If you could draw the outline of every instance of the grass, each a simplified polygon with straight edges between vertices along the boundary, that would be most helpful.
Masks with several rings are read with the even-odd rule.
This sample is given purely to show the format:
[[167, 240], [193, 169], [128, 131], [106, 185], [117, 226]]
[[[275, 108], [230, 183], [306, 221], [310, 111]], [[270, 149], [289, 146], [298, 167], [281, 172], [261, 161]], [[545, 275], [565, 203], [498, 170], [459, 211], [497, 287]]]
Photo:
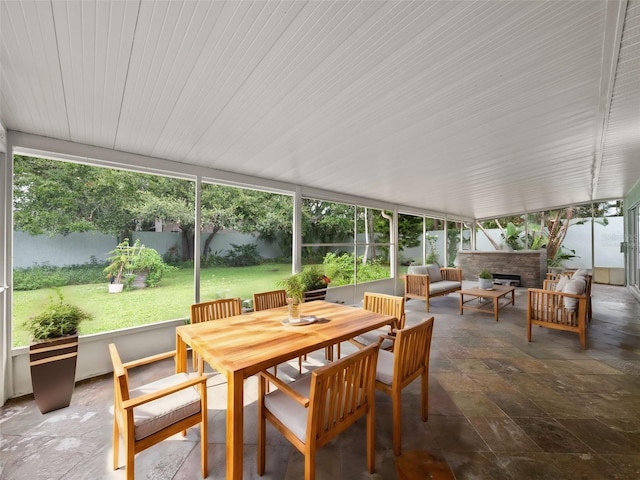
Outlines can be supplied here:
[[[120, 294], [109, 294], [107, 283], [67, 286], [61, 288], [65, 301], [79, 306], [92, 314], [94, 318], [81, 324], [80, 333], [84, 335], [114, 330], [175, 319], [188, 319], [190, 306], [194, 301], [194, 278], [192, 269], [180, 269], [168, 273], [163, 278], [159, 287], [133, 290], [127, 290]], [[291, 273], [291, 265], [270, 263], [252, 267], [214, 267], [201, 269], [201, 301], [219, 298], [239, 297], [243, 299], [251, 299], [253, 293], [277, 288], [277, 282]], [[50, 296], [56, 294], [51, 288], [29, 291], [13, 291], [13, 347], [29, 345], [29, 334], [21, 327], [24, 320], [39, 313], [47, 305]]]

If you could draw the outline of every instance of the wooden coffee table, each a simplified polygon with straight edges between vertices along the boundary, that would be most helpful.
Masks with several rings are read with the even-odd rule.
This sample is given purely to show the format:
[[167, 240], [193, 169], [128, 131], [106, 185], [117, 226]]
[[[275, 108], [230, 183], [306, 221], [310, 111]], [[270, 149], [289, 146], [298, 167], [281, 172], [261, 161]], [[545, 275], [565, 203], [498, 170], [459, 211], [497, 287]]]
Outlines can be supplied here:
[[[457, 291], [460, 295], [460, 315], [463, 315], [464, 309], [472, 310], [494, 314], [495, 321], [498, 321], [498, 314], [500, 309], [509, 304], [515, 305], [515, 287], [499, 285], [494, 285], [493, 289], [489, 290], [484, 290], [477, 287], [464, 289]], [[472, 298], [464, 300], [465, 295]], [[511, 292], [511, 299], [506, 297]]]

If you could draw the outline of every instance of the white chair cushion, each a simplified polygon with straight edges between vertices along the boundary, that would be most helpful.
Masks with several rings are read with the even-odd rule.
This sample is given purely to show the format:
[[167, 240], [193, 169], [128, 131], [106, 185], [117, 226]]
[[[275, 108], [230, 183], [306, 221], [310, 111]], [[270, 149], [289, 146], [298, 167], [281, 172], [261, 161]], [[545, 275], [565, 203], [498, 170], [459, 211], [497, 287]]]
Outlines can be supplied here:
[[[265, 407], [277, 418], [298, 438], [304, 443], [306, 440], [306, 436], [308, 409], [301, 405], [288, 395], [279, 390], [275, 390], [264, 396]], [[311, 375], [307, 375], [287, 385], [308, 399], [310, 394]]]
[[[135, 439], [139, 440], [159, 431], [172, 424], [200, 412], [200, 404], [201, 398], [196, 387], [191, 387], [134, 408]], [[146, 394], [155, 392], [164, 388], [170, 387], [189, 380], [190, 376], [185, 373], [180, 373], [130, 390], [130, 397], [134, 398]]]
[[[381, 335], [389, 335], [389, 328], [386, 329], [379, 329], [372, 331], [366, 332], [361, 335], [354, 337], [354, 340], [363, 345], [367, 346], [372, 344], [377, 343]], [[380, 347], [382, 349], [386, 349], [391, 347], [393, 343], [391, 339], [385, 338], [382, 343]]]
[[383, 350], [379, 350], [377, 362], [376, 376], [376, 380], [381, 382], [387, 385], [392, 385], [393, 379], [394, 355], [390, 352]]
[[[586, 283], [584, 280], [576, 279], [568, 280], [562, 291], [563, 293], [567, 293], [581, 295], [585, 292]], [[566, 297], [564, 300], [564, 307], [568, 310], [575, 311], [578, 304], [578, 299]]]
[[426, 265], [421, 265], [419, 266], [409, 266], [408, 270], [408, 274], [415, 274], [426, 275], [428, 274], [427, 267]]
[[440, 268], [437, 264], [428, 264], [427, 267], [428, 274], [430, 278], [430, 282], [432, 283], [442, 281], [442, 277], [441, 273]]

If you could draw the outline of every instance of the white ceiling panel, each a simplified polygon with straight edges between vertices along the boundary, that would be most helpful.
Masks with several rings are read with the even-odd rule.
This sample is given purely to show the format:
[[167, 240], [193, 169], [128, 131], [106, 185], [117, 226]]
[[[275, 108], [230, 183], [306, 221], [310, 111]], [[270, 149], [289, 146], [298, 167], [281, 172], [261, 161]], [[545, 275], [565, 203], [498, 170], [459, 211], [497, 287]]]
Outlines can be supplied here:
[[640, 0], [587, 0], [545, 1], [532, 0], [418, 1], [126, 1], [34, 1], [0, 0], [1, 63], [0, 124], [14, 130], [343, 193], [464, 217], [485, 218], [623, 196], [640, 177]]

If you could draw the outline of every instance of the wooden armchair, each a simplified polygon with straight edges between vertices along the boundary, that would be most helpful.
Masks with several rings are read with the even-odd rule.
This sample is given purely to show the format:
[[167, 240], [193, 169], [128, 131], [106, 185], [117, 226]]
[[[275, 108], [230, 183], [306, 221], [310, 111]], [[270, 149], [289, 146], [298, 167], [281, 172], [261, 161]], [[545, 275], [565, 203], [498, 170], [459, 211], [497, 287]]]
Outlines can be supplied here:
[[[240, 298], [225, 298], [194, 304], [192, 304], [190, 310], [190, 320], [192, 324], [225, 318], [242, 314], [242, 302]], [[199, 358], [197, 354], [193, 351], [193, 368], [202, 374], [204, 370], [204, 362], [202, 358]]]
[[[373, 473], [375, 465], [375, 394], [374, 386], [377, 358], [379, 349], [378, 345], [374, 344], [334, 362], [326, 365], [291, 383], [286, 384], [267, 372], [260, 372], [258, 406], [258, 443], [257, 472], [261, 477], [265, 472], [266, 419], [272, 423], [279, 432], [297, 449], [305, 456], [305, 480], [315, 480], [316, 451], [361, 418], [366, 415], [367, 433], [366, 445], [367, 455], [367, 466], [369, 473]], [[267, 394], [266, 385], [267, 381], [276, 385], [278, 389]]]
[[458, 268], [448, 267], [440, 267], [435, 269], [431, 267], [427, 274], [410, 273], [405, 276], [404, 281], [405, 290], [404, 295], [407, 299], [416, 298], [426, 301], [426, 311], [430, 312], [430, 299], [434, 297], [441, 296], [460, 290], [462, 286], [462, 270]]
[[[380, 342], [380, 335], [393, 335], [395, 330], [404, 328], [405, 320], [405, 298], [403, 297], [377, 293], [365, 292], [364, 296], [363, 309], [385, 315], [394, 316], [397, 320], [396, 324], [386, 328], [365, 332], [349, 341], [359, 348], [363, 348], [369, 345]], [[385, 337], [380, 347], [381, 349], [390, 350], [393, 348], [393, 343], [389, 338]]]
[[590, 299], [591, 283], [591, 276], [587, 274], [584, 289], [579, 291], [563, 288], [559, 288], [561, 280], [544, 280], [542, 289], [528, 289], [527, 328], [528, 342], [531, 342], [533, 325], [578, 333], [582, 350], [586, 348], [586, 328], [591, 315], [591, 303]]
[[185, 373], [179, 373], [136, 388], [130, 388], [128, 373], [130, 369], [175, 356], [175, 351], [149, 357], [123, 364], [114, 344], [110, 344], [109, 349], [114, 371], [114, 414], [113, 437], [113, 467], [116, 471], [119, 466], [119, 445], [120, 433], [123, 437], [126, 455], [125, 467], [127, 480], [134, 480], [134, 458], [137, 453], [179, 432], [186, 436], [186, 429], [200, 423], [201, 466], [203, 478], [207, 477], [208, 464], [207, 457], [207, 403], [206, 376], [193, 377]]
[[395, 455], [401, 455], [401, 437], [402, 409], [401, 394], [403, 389], [419, 377], [421, 378], [421, 419], [426, 422], [428, 418], [428, 378], [430, 350], [434, 320], [433, 316], [416, 325], [399, 330], [393, 338], [395, 345], [392, 353], [381, 350], [378, 356], [376, 379], [375, 385], [377, 389], [391, 396], [392, 400], [393, 435], [393, 449]]

